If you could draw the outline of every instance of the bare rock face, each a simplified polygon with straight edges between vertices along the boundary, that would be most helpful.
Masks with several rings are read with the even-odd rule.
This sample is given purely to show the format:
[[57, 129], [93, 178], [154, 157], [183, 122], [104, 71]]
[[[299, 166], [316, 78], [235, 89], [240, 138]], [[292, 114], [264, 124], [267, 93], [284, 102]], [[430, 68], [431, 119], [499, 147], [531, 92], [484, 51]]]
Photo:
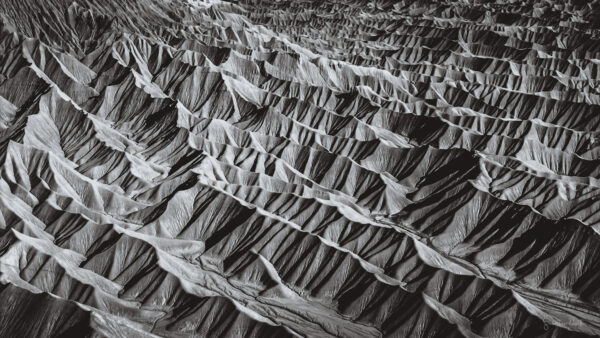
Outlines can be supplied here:
[[147, 0], [1, 0], [0, 13], [0, 337], [571, 337], [600, 335], [600, 1], [441, 0], [437, 1]]

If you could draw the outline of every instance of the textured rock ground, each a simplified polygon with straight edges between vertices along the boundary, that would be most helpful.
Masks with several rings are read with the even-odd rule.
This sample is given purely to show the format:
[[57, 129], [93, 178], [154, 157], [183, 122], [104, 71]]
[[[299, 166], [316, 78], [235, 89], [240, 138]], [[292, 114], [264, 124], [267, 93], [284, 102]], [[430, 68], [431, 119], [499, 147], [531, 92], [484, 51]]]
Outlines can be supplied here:
[[280, 337], [297, 335], [315, 337], [571, 337], [600, 334], [600, 3], [596, 1], [352, 1], [2, 0], [0, 6], [0, 337], [106, 336], [111, 337]]

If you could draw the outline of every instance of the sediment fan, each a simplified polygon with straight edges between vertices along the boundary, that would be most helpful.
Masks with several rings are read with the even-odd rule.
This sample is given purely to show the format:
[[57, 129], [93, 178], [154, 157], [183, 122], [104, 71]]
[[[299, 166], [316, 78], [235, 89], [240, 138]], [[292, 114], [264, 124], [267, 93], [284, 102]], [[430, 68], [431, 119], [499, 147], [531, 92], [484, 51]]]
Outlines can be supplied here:
[[571, 337], [600, 334], [600, 42], [599, 1], [363, 1], [1, 0], [0, 51], [0, 337], [274, 337], [297, 336], [320, 337]]

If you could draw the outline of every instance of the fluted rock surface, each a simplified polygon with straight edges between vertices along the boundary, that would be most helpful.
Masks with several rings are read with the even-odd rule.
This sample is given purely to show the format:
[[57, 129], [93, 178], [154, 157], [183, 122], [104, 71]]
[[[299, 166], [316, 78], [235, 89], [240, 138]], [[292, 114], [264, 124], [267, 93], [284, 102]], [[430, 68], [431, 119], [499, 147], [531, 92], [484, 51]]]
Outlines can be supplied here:
[[2, 0], [0, 44], [0, 337], [286, 337], [568, 337], [600, 335], [600, 1], [381, 1], [53, 0]]

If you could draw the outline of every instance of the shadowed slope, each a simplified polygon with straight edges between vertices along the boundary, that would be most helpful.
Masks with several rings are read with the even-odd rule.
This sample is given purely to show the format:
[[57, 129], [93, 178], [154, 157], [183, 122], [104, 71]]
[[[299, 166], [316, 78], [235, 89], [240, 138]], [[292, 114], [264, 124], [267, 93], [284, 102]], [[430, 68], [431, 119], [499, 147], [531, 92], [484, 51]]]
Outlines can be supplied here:
[[[0, 310], [10, 314], [0, 333], [54, 337], [81, 330], [81, 335], [281, 337], [285, 336], [400, 337], [570, 337], [600, 334], [600, 296], [595, 288], [600, 278], [598, 134], [599, 98], [597, 3], [566, 3], [434, 2], [208, 1], [1, 1], [3, 24], [0, 41], [0, 298], [6, 299]], [[33, 301], [44, 302], [34, 314], [24, 315]]]

